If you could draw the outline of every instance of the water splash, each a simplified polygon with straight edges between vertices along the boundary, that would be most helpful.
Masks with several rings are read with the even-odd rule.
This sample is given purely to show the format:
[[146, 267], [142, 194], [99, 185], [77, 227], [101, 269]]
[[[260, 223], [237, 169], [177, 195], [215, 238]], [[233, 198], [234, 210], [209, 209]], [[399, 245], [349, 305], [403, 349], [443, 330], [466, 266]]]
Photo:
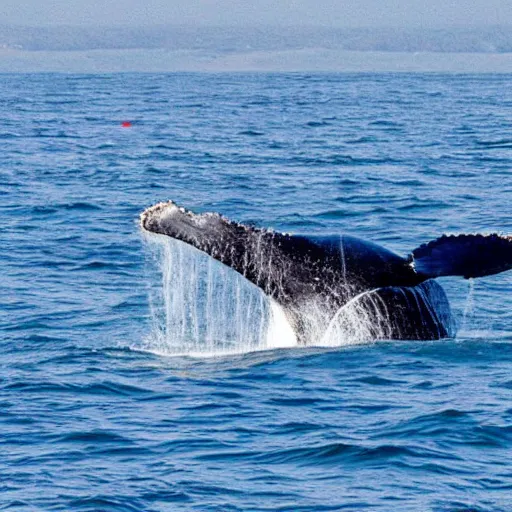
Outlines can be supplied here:
[[154, 271], [150, 279], [154, 284], [149, 289], [151, 332], [143, 342], [142, 349], [165, 355], [196, 355], [203, 356], [242, 353], [253, 351], [295, 346], [297, 339], [285, 313], [279, 305], [265, 296], [261, 290], [238, 274], [205, 254], [179, 241], [159, 235], [146, 234], [147, 247], [153, 257]]
[[[154, 284], [149, 291], [151, 331], [144, 341], [141, 349], [165, 355], [190, 355], [205, 356], [229, 354], [298, 346], [298, 337], [284, 309], [276, 302], [268, 297], [257, 287], [232, 270], [212, 258], [188, 245], [168, 237], [146, 233], [146, 238], [156, 271], [150, 279]], [[301, 319], [301, 342], [310, 346], [327, 346], [332, 347], [366, 342], [385, 337], [385, 325], [382, 301], [373, 290], [358, 295], [338, 310], [314, 301], [305, 302], [294, 314]]]
[[[241, 353], [287, 347], [294, 347], [298, 345], [333, 347], [371, 342], [380, 339], [391, 339], [396, 327], [395, 312], [390, 312], [377, 288], [357, 294], [345, 281], [345, 296], [354, 297], [339, 309], [317, 299], [303, 303], [292, 311], [286, 311], [259, 288], [231, 269], [191, 246], [165, 236], [146, 233], [147, 246], [153, 256], [155, 271], [150, 280], [153, 284], [149, 290], [151, 332], [143, 342], [142, 349], [165, 355], [190, 355], [205, 356]], [[444, 294], [434, 283], [426, 282], [416, 288], [397, 288], [394, 293], [401, 294], [405, 310], [424, 311], [427, 317], [424, 321], [426, 329], [437, 326], [441, 338], [443, 326], [449, 326], [450, 311]]]
[[473, 320], [475, 311], [475, 280], [471, 277], [468, 281], [468, 290], [464, 307], [461, 324], [461, 331], [463, 332], [468, 329], [468, 324]]
[[[382, 339], [386, 337], [385, 330], [383, 327], [387, 325], [385, 321], [386, 317], [385, 313], [385, 305], [376, 292], [379, 290], [375, 289], [358, 294], [340, 308], [330, 320], [324, 333], [319, 342], [319, 346], [336, 346], [340, 345], [340, 340], [345, 340], [345, 344], [352, 344], [368, 342], [375, 339]], [[376, 331], [381, 334], [376, 336]]]

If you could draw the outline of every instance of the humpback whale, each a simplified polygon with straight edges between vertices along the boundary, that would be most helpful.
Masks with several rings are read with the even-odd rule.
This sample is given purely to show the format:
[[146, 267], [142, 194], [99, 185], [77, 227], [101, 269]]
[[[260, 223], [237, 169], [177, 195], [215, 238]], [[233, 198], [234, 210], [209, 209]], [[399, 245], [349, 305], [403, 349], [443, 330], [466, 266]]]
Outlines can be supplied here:
[[448, 300], [442, 286], [433, 279], [443, 276], [460, 276], [466, 279], [487, 276], [512, 269], [512, 236], [474, 234], [444, 235], [415, 249], [405, 258], [377, 244], [347, 235], [319, 236], [292, 235], [234, 222], [217, 213], [196, 214], [170, 201], [157, 204], [145, 210], [140, 217], [143, 230], [173, 238], [194, 247], [236, 271], [258, 287], [282, 308], [300, 343], [306, 344], [314, 326], [318, 333], [319, 317], [325, 333], [344, 306], [356, 302], [369, 320], [370, 335], [373, 339], [430, 340], [454, 336], [455, 330]]

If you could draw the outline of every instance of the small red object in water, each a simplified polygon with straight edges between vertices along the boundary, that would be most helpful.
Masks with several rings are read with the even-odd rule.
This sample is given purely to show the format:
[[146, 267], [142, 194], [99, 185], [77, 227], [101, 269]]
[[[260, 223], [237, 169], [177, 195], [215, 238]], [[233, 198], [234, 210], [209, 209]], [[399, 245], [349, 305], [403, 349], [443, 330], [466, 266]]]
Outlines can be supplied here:
[[127, 127], [131, 127], [132, 126], [131, 122], [127, 121], [123, 121], [125, 122], [122, 122], [122, 127], [127, 128]]

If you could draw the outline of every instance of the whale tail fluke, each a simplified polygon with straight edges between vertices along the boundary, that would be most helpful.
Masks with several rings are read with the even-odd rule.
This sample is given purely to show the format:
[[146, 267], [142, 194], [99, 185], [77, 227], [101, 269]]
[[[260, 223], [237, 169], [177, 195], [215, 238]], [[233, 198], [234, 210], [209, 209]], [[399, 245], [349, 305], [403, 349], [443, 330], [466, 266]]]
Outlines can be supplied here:
[[462, 276], [467, 279], [481, 277], [496, 274], [512, 269], [512, 236], [505, 236], [497, 234], [484, 235], [480, 234], [463, 234], [459, 235], [445, 235], [435, 240], [416, 248], [411, 255], [414, 268], [417, 273], [425, 275], [429, 278], [445, 276]]

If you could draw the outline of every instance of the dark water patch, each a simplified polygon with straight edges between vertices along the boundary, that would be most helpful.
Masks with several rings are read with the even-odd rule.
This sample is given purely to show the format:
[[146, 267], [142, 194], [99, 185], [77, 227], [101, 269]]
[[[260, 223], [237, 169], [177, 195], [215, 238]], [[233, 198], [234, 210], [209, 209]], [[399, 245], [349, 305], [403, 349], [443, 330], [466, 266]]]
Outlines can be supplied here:
[[475, 428], [471, 435], [466, 438], [463, 442], [469, 445], [481, 446], [486, 449], [499, 448], [507, 449], [510, 445], [512, 441], [512, 426], [508, 425], [504, 426], [488, 425], [482, 425]]
[[89, 148], [85, 147], [84, 149], [88, 149], [105, 150], [110, 150], [116, 148], [117, 144], [113, 142], [105, 142], [107, 143], [102, 143], [97, 146], [94, 148]]
[[160, 184], [158, 183], [152, 182], [148, 184], [148, 187], [152, 189], [165, 189], [165, 185]]
[[243, 400], [244, 397], [242, 393], [237, 392], [233, 391], [214, 391], [212, 394], [213, 397], [217, 397], [221, 399], [224, 399], [229, 401], [234, 400]]
[[506, 381], [494, 384], [491, 385], [494, 387], [499, 387], [512, 390], [512, 380], [508, 380]]
[[295, 435], [300, 435], [305, 434], [309, 432], [316, 432], [322, 429], [323, 425], [312, 423], [300, 421], [292, 421], [294, 422], [285, 423], [281, 425], [276, 425], [279, 434], [284, 435], [292, 434]]
[[346, 165], [354, 165], [357, 163], [355, 159], [349, 155], [339, 155], [338, 154], [325, 157], [312, 158], [305, 156], [296, 156], [291, 158], [289, 162], [290, 164], [299, 165], [304, 165], [312, 167], [331, 165], [341, 166]]
[[374, 386], [394, 386], [406, 383], [404, 382], [406, 381], [389, 379], [375, 375], [370, 376], [360, 377], [352, 380], [352, 382], [359, 382], [364, 384], [368, 384]]
[[333, 220], [353, 217], [357, 217], [362, 215], [366, 212], [362, 212], [355, 209], [354, 210], [340, 209], [331, 210], [315, 214], [314, 218], [318, 219]]
[[264, 106], [268, 105], [272, 103], [271, 99], [267, 97], [262, 97], [248, 102], [247, 105], [241, 105], [244, 106]]
[[414, 202], [399, 206], [396, 207], [396, 209], [402, 212], [411, 212], [425, 210], [432, 210], [447, 209], [452, 208], [450, 204], [439, 201], [427, 202], [429, 201], [418, 201], [419, 202]]
[[426, 380], [424, 381], [423, 381], [413, 385], [412, 387], [416, 389], [440, 389], [449, 388], [453, 386], [455, 384], [449, 383], [435, 383], [431, 381], [427, 380]]
[[390, 120], [384, 120], [380, 119], [380, 120], [371, 121], [368, 125], [368, 126], [373, 127], [382, 128], [387, 131], [400, 131], [405, 128], [405, 124], [403, 123], [398, 122]]
[[[148, 490], [142, 493], [141, 498], [142, 502], [156, 503], [160, 504], [165, 503], [184, 503], [193, 501], [193, 498], [186, 493], [177, 490], [161, 488], [157, 490]], [[148, 478], [148, 485], [154, 488], [154, 482]]]
[[50, 335], [40, 335], [42, 334], [29, 334], [25, 339], [28, 343], [35, 344], [54, 344], [58, 343], [65, 346], [65, 338], [54, 335], [48, 336]]
[[5, 140], [14, 139], [18, 138], [23, 136], [22, 135], [18, 133], [10, 132], [0, 132], [0, 140]]
[[88, 202], [76, 201], [78, 202], [68, 203], [63, 204], [56, 206], [60, 209], [68, 210], [73, 211], [94, 211], [101, 210], [101, 207], [95, 204]]
[[239, 135], [244, 135], [254, 137], [264, 136], [264, 132], [255, 130], [244, 130], [240, 132], [239, 131]]
[[463, 442], [466, 442], [469, 431], [474, 431], [475, 425], [473, 420], [471, 414], [461, 411], [451, 409], [447, 409], [437, 413], [416, 417], [410, 418], [398, 425], [384, 430], [378, 437], [387, 439], [391, 437], [397, 439], [403, 438], [427, 436], [431, 438], [438, 436], [449, 437], [453, 434], [456, 438], [461, 437]]
[[[94, 260], [79, 265], [75, 265], [71, 270], [72, 271], [119, 271], [123, 273], [122, 269], [132, 268], [138, 265], [136, 263], [122, 262], [102, 261]], [[126, 275], [130, 275], [128, 272]]]
[[219, 409], [223, 409], [231, 405], [226, 403], [208, 402], [210, 403], [194, 403], [193, 405], [189, 405], [180, 407], [178, 408], [187, 412], [203, 412], [214, 411]]
[[[361, 184], [360, 180], [353, 178], [342, 178], [338, 180], [338, 185], [343, 186], [355, 187], [359, 187], [362, 185]], [[335, 198], [338, 200], [344, 200], [343, 196], [338, 197], [340, 198]]]
[[31, 208], [31, 213], [38, 215], [49, 215], [54, 214], [58, 211], [58, 207], [52, 206], [42, 205], [38, 205]]
[[200, 438], [185, 438], [172, 441], [166, 441], [154, 448], [166, 452], [171, 451], [177, 453], [187, 453], [197, 448], [200, 451], [214, 449], [222, 449], [226, 450], [234, 446], [230, 443], [223, 442], [205, 437]]
[[270, 403], [282, 406], [289, 407], [298, 407], [318, 405], [325, 401], [320, 398], [314, 398], [304, 397], [302, 398], [274, 398], [269, 401]]
[[123, 499], [122, 497], [113, 497], [109, 495], [103, 495], [99, 494], [90, 497], [86, 497], [69, 499], [66, 506], [71, 510], [86, 511], [96, 512], [100, 510], [106, 512], [139, 512], [144, 506], [141, 500], [132, 496], [127, 497]]
[[368, 136], [362, 136], [354, 139], [350, 139], [346, 141], [349, 144], [372, 144], [377, 142], [380, 140], [376, 137], [374, 136], [370, 136], [366, 135]]
[[295, 464], [299, 467], [320, 464], [330, 465], [335, 464], [349, 463], [357, 464], [366, 463], [371, 466], [375, 466], [390, 460], [406, 458], [427, 458], [455, 460], [457, 458], [442, 452], [422, 447], [409, 447], [397, 445], [389, 445], [385, 444], [374, 447], [365, 447], [354, 444], [337, 442], [311, 447], [285, 449], [266, 452], [238, 451], [228, 451], [209, 453], [197, 456], [197, 460], [208, 461], [235, 460], [248, 460], [268, 464]]
[[[17, 511], [30, 510], [30, 511], [34, 510], [33, 503], [29, 502], [30, 501], [18, 500], [14, 500], [12, 501], [8, 501], [2, 509], [5, 510], [13, 510]], [[4, 491], [15, 490], [17, 490], [17, 488], [11, 488], [13, 489], [6, 488], [8, 489], [4, 489]]]
[[391, 184], [397, 185], [401, 187], [413, 187], [411, 188], [419, 187], [423, 187], [427, 185], [424, 181], [416, 179], [401, 179], [397, 180], [389, 180]]
[[499, 479], [497, 478], [484, 478], [486, 477], [478, 479], [481, 486], [487, 489], [497, 490], [501, 490], [505, 491], [512, 490], [512, 481], [508, 478]]
[[[74, 134], [70, 134], [64, 131], [52, 132], [48, 130], [42, 129], [37, 129], [32, 137], [40, 139], [58, 139], [56, 140], [63, 139], [70, 139], [74, 140], [78, 137]], [[54, 145], [47, 147], [47, 151], [50, 152], [61, 150], [64, 150], [64, 148], [59, 148]]]
[[148, 457], [157, 455], [154, 451], [146, 447], [140, 446], [119, 446], [118, 443], [111, 443], [116, 445], [114, 447], [108, 443], [104, 444], [100, 443], [99, 445], [88, 445], [87, 453], [100, 460], [106, 457], [113, 457], [125, 459], [135, 459], [139, 457]]
[[506, 158], [504, 155], [500, 156], [478, 155], [474, 156], [472, 160], [477, 163], [482, 163], [493, 164], [496, 166], [507, 167], [503, 169], [493, 169], [492, 173], [496, 175], [503, 175], [508, 176], [507, 171], [510, 166], [512, 159], [508, 152]]
[[502, 149], [500, 148], [508, 149], [512, 149], [512, 139], [499, 139], [495, 140], [475, 140], [475, 144], [482, 147], [486, 149]]
[[148, 147], [150, 147], [150, 149], [160, 149], [172, 151], [183, 151], [183, 147], [178, 145], [172, 145], [168, 143], [159, 143]]
[[319, 127], [328, 126], [332, 123], [330, 123], [324, 120], [320, 121], [310, 121], [306, 123], [306, 126], [311, 127]]
[[181, 486], [186, 487], [190, 489], [190, 494], [193, 494], [201, 496], [222, 496], [225, 494], [231, 494], [235, 496], [242, 496], [243, 494], [249, 492], [245, 489], [239, 489], [232, 485], [224, 486], [220, 486], [212, 484], [208, 484], [207, 482], [199, 482], [196, 480], [191, 481], [185, 480], [181, 480], [177, 483]]
[[399, 405], [379, 404], [370, 404], [366, 403], [360, 404], [350, 404], [343, 404], [342, 406], [343, 410], [352, 411], [363, 414], [379, 414], [383, 412], [391, 410], [400, 409], [404, 407]]
[[[394, 463], [396, 469], [413, 473], [426, 474], [430, 474], [438, 476], [445, 476], [450, 475], [453, 471], [453, 467], [447, 464], [428, 462], [424, 463], [415, 459], [404, 461], [401, 460]], [[465, 471], [459, 469], [462, 474], [473, 475], [473, 471]]]
[[120, 445], [133, 444], [133, 441], [119, 434], [105, 430], [93, 430], [95, 431], [83, 432], [73, 432], [65, 434], [55, 439], [56, 443], [73, 443], [93, 445], [102, 444], [111, 444]]
[[45, 393], [67, 394], [74, 395], [83, 395], [126, 396], [138, 397], [142, 395], [151, 393], [148, 390], [131, 385], [111, 382], [107, 382], [90, 384], [76, 384], [61, 382], [13, 382], [2, 387], [7, 391], [17, 391], [34, 394]]
[[482, 201], [483, 199], [473, 194], [459, 194], [457, 197], [462, 200], [473, 201]]
[[211, 105], [206, 103], [202, 103], [198, 102], [199, 103], [191, 103], [177, 104], [173, 106], [173, 108], [180, 109], [205, 109], [210, 107]]

